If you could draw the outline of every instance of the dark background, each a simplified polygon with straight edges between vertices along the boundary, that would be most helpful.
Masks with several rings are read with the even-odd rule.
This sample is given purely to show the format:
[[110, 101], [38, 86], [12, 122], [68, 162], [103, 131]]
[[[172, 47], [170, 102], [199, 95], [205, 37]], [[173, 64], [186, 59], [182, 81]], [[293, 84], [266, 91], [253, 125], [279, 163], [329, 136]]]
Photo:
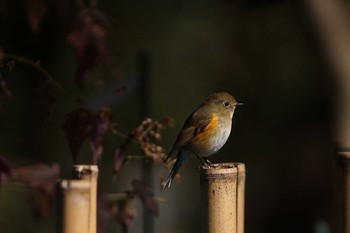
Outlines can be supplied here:
[[[80, 97], [87, 109], [96, 110], [104, 104], [111, 104], [114, 118], [120, 131], [126, 133], [132, 130], [142, 118], [141, 114], [139, 62], [143, 55], [149, 63], [149, 78], [146, 83], [149, 96], [149, 115], [156, 118], [171, 116], [176, 120], [175, 128], [165, 129], [163, 144], [168, 151], [187, 116], [212, 92], [221, 91], [229, 92], [240, 102], [245, 103], [235, 111], [232, 134], [223, 149], [211, 158], [211, 162], [244, 162], [247, 168], [245, 233], [313, 232], [320, 233], [330, 232], [332, 213], [332, 188], [331, 184], [335, 153], [331, 122], [334, 82], [324, 63], [306, 13], [300, 5], [291, 1], [276, 0], [164, 1], [117, 1], [107, 0], [84, 2], [85, 6], [95, 5], [108, 20], [109, 28], [107, 39], [108, 65], [96, 63], [89, 71], [89, 78], [82, 87], [77, 87], [74, 78], [78, 62], [74, 54], [74, 48], [67, 38], [79, 10], [79, 1], [66, 2], [38, 0], [9, 1], [1, 0], [0, 5], [0, 45], [6, 53], [17, 54], [40, 63], [71, 95]], [[3, 111], [0, 116], [0, 154], [6, 156], [13, 167], [36, 162], [60, 163], [62, 177], [68, 177], [73, 163], [62, 126], [68, 112], [75, 109], [76, 105], [55, 89], [53, 111], [41, 126], [31, 104], [33, 91], [44, 79], [37, 70], [17, 63], [12, 72], [1, 71], [13, 96], [8, 100], [0, 93]], [[181, 171], [183, 178], [180, 183], [175, 183], [169, 191], [164, 192], [160, 189], [159, 178], [166, 176], [168, 171], [160, 165], [154, 165], [154, 189], [156, 196], [166, 197], [167, 203], [161, 205], [160, 215], [156, 220], [156, 232], [200, 232], [200, 207], [199, 178], [197, 170], [198, 160], [193, 158]], [[54, 216], [45, 221], [33, 215], [25, 196], [26, 191], [11, 185], [3, 186], [0, 196], [0, 220], [5, 232], [55, 232]], [[104, 191], [119, 191], [130, 188], [130, 181], [135, 178], [142, 179], [141, 161], [130, 162], [122, 169], [117, 182], [111, 183], [113, 151], [123, 140], [108, 135], [100, 167], [101, 174], [100, 183]], [[141, 204], [137, 203], [138, 213], [130, 232], [142, 232], [142, 217]], [[91, 161], [88, 145], [84, 144], [78, 162], [85, 163]], [[126, 91], [114, 96], [108, 95], [110, 88], [125, 86]], [[108, 228], [108, 232], [116, 232], [117, 224], [112, 222]], [[36, 24], [35, 18], [42, 7], [46, 9]]]

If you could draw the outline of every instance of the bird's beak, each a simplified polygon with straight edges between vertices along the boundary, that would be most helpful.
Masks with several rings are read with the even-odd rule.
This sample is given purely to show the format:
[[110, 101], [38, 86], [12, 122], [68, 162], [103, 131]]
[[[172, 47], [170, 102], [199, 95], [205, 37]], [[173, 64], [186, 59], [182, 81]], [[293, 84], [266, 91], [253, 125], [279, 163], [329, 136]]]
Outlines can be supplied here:
[[234, 105], [236, 106], [243, 105], [245, 104], [236, 102]]

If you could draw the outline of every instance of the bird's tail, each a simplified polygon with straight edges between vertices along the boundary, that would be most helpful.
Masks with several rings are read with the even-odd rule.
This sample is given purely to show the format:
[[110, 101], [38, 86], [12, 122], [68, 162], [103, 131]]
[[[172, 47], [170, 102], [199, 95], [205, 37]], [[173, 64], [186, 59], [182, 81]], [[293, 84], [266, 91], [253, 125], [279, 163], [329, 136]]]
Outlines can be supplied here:
[[164, 183], [163, 188], [164, 189], [169, 189], [171, 185], [172, 182], [181, 166], [185, 161], [185, 159], [184, 155], [180, 152], [178, 155], [178, 157], [169, 175]]

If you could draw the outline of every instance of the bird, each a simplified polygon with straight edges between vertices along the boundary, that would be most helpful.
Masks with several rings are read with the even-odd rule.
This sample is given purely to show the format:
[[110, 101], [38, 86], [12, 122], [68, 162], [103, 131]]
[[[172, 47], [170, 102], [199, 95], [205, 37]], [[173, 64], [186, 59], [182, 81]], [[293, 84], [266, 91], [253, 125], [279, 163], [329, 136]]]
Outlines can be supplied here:
[[170, 151], [164, 160], [165, 164], [172, 157], [176, 154], [176, 161], [163, 185], [163, 189], [169, 189], [173, 180], [180, 168], [191, 156], [195, 156], [206, 166], [212, 166], [212, 164], [207, 158], [220, 150], [226, 142], [231, 132], [232, 120], [234, 112], [236, 107], [243, 104], [236, 101], [232, 95], [226, 92], [215, 92], [207, 97], [207, 99], [198, 106], [190, 115], [185, 122], [176, 139]]

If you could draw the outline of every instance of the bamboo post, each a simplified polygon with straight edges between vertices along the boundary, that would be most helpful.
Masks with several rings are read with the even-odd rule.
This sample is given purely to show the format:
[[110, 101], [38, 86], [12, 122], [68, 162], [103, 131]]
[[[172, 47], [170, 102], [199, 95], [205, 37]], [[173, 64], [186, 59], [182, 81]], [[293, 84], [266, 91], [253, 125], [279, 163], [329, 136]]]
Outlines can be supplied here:
[[348, 152], [339, 153], [341, 161], [341, 173], [342, 171], [341, 178], [342, 186], [341, 194], [342, 198], [341, 199], [341, 203], [343, 207], [341, 210], [342, 214], [342, 218], [340, 221], [341, 225], [342, 225], [341, 229], [345, 229], [341, 232], [344, 232], [349, 233], [350, 231], [350, 153]]
[[62, 180], [59, 185], [61, 202], [60, 205], [61, 212], [59, 218], [61, 222], [59, 223], [58, 228], [58, 233], [89, 233], [89, 224], [90, 186], [90, 182], [85, 180]]
[[237, 233], [244, 233], [244, 215], [245, 191], [245, 181], [246, 175], [245, 168], [245, 164], [241, 163], [235, 163], [234, 165], [236, 166], [238, 174], [237, 179], [237, 195], [238, 193], [237, 200]]
[[90, 200], [89, 219], [89, 233], [96, 233], [97, 231], [97, 191], [98, 171], [98, 166], [96, 165], [74, 165], [73, 170], [73, 177], [77, 179], [89, 181], [91, 189], [90, 190]]
[[212, 167], [202, 166], [200, 168], [201, 198], [202, 204], [202, 216], [201, 233], [244, 233], [244, 200], [245, 178], [245, 165], [240, 163], [224, 163], [222, 164], [214, 164]]
[[336, 0], [308, 0], [306, 1], [301, 1], [305, 6], [306, 11], [311, 20], [313, 32], [315, 32], [322, 51], [326, 56], [325, 61], [331, 70], [334, 78], [336, 78], [337, 83], [335, 95], [336, 95], [335, 107], [336, 112], [334, 125], [336, 128], [335, 132], [336, 136], [336, 140], [340, 142], [340, 146], [348, 148], [350, 147], [350, 103], [349, 105], [350, 97], [350, 27], [348, 10], [348, 6], [344, 1]]
[[[299, 1], [304, 8], [306, 13], [305, 18], [309, 19], [312, 33], [314, 33], [320, 50], [324, 56], [325, 67], [327, 67], [336, 81], [336, 88], [334, 92], [336, 99], [332, 102], [335, 109], [334, 119], [335, 139], [339, 144], [341, 150], [345, 149], [349, 151], [350, 145], [350, 64], [350, 27], [348, 9], [348, 5], [345, 1], [335, 0], [308, 0], [306, 1]], [[350, 233], [350, 191], [349, 160], [349, 156], [344, 154], [340, 158], [343, 169], [341, 185], [345, 187], [335, 187], [334, 196], [341, 194], [342, 200], [333, 199], [334, 203], [332, 221], [333, 232], [343, 232]], [[340, 188], [343, 193], [338, 193]], [[340, 212], [345, 215], [339, 216]]]

